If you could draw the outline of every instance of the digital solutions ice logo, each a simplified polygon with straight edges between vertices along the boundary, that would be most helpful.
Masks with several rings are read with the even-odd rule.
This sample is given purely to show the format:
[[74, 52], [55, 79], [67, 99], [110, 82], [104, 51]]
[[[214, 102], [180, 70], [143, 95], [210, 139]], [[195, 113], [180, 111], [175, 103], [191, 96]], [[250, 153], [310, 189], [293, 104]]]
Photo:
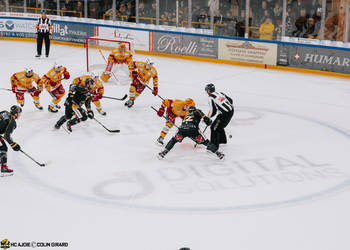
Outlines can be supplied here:
[[9, 30], [13, 30], [15, 25], [14, 25], [13, 21], [9, 20], [7, 22], [6, 20], [5, 27]]

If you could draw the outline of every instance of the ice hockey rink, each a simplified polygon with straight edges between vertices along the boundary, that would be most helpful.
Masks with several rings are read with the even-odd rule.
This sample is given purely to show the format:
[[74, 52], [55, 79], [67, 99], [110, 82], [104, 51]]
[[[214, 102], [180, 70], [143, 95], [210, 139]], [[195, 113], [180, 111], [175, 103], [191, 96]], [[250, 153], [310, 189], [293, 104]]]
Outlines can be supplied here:
[[[25, 95], [25, 105], [12, 138], [28, 153], [41, 162], [52, 161], [47, 167], [41, 168], [20, 153], [8, 150], [8, 166], [15, 171], [15, 176], [0, 178], [0, 240], [5, 238], [14, 242], [69, 242], [68, 249], [176, 250], [186, 246], [193, 250], [297, 250], [346, 250], [350, 249], [349, 233], [350, 217], [350, 163], [350, 115], [350, 81], [344, 79], [158, 57], [152, 57], [159, 74], [159, 93], [163, 98], [182, 99], [191, 97], [204, 112], [208, 112], [207, 97], [203, 87], [208, 83], [214, 83], [217, 89], [234, 98], [235, 115], [226, 132], [233, 137], [221, 149], [226, 156], [225, 161], [220, 161], [202, 146], [194, 147], [194, 143], [188, 139], [179, 144], [161, 161], [155, 156], [163, 149], [154, 143], [165, 123], [150, 107], [160, 108], [161, 100], [146, 89], [130, 110], [123, 106], [125, 102], [103, 99], [102, 104], [108, 116], [103, 117], [94, 110], [96, 118], [110, 128], [122, 130], [120, 134], [110, 134], [92, 119], [73, 127], [73, 133], [68, 134], [62, 129], [56, 130], [52, 127], [63, 113], [62, 109], [56, 114], [49, 113], [46, 108], [51, 98], [45, 90], [40, 96], [44, 111], [36, 110], [29, 95]], [[41, 76], [50, 69], [55, 61], [67, 67], [72, 78], [63, 85], [67, 89], [72, 79], [85, 72], [85, 52], [83, 48], [52, 45], [50, 58], [35, 59], [35, 43], [0, 41], [1, 54], [0, 65], [0, 88], [10, 88], [10, 75], [30, 66]], [[119, 97], [128, 92], [128, 85], [118, 85], [112, 81], [105, 85], [105, 95]], [[13, 92], [0, 90], [0, 110], [8, 110], [16, 101]], [[167, 142], [176, 131], [174, 127], [167, 136]], [[146, 56], [136, 55], [136, 59], [141, 60]]]

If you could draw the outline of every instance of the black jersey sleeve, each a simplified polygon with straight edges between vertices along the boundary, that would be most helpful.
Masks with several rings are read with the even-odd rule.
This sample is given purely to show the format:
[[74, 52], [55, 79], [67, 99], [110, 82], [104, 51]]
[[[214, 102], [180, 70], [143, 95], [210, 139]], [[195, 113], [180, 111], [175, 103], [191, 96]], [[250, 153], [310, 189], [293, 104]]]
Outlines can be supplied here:
[[16, 127], [16, 121], [11, 117], [7, 126], [4, 133], [4, 139], [10, 144], [14, 143], [14, 142], [11, 137], [11, 135]]

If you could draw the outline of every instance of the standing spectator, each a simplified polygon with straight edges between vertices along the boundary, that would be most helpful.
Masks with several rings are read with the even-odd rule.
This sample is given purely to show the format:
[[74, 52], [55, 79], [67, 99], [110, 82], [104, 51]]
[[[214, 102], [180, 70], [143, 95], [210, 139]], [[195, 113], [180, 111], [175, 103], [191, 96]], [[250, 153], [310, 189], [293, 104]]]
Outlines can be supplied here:
[[262, 24], [261, 25], [259, 29], [260, 37], [258, 38], [265, 40], [272, 40], [272, 38], [274, 30], [274, 26], [270, 18], [266, 18], [265, 22]]
[[224, 35], [226, 35], [232, 37], [236, 36], [237, 31], [236, 30], [237, 18], [232, 16], [232, 15], [231, 11], [227, 11], [224, 20], [224, 31], [225, 29]]
[[276, 23], [274, 31], [274, 40], [280, 41], [282, 36], [282, 21], [283, 20], [279, 19], [275, 21], [277, 22]]
[[197, 21], [200, 22], [199, 27], [201, 29], [207, 29], [211, 28], [209, 26], [209, 19], [207, 14], [205, 10], [203, 8], [200, 13], [200, 15]]
[[295, 22], [295, 25], [296, 29], [297, 30], [293, 31], [293, 36], [296, 37], [300, 37], [302, 35], [306, 28], [307, 18], [306, 14], [306, 10], [307, 9], [303, 8], [300, 10], [300, 14], [298, 18]]
[[283, 10], [282, 6], [281, 6], [279, 1], [278, 0], [275, 4], [274, 8], [273, 9], [273, 14], [275, 22], [275, 24], [277, 20], [282, 20], [282, 16]]
[[135, 13], [135, 9], [133, 7], [131, 2], [129, 2], [128, 1], [126, 10], [125, 14], [127, 15], [127, 21], [130, 22], [135, 22], [135, 17], [134, 19]]
[[297, 0], [295, 3], [294, 1], [293, 8], [294, 13], [300, 13], [301, 9], [305, 9], [305, 4], [304, 6], [303, 0]]
[[41, 13], [41, 19], [40, 17], [36, 26], [36, 30], [37, 48], [37, 53], [36, 57], [38, 58], [41, 57], [43, 40], [45, 40], [45, 53], [47, 58], [49, 56], [50, 48], [50, 42], [52, 31], [52, 27], [51, 20], [46, 16], [46, 12], [43, 10]]
[[320, 29], [320, 24], [318, 21], [315, 25], [315, 20], [313, 18], [309, 18], [307, 23], [305, 32], [302, 35], [303, 38], [315, 39], [317, 36]]
[[261, 3], [261, 4], [260, 8], [258, 8], [255, 15], [254, 16], [254, 22], [256, 26], [260, 26], [265, 20], [266, 17], [265, 16], [266, 10], [268, 14], [266, 15], [270, 17], [271, 16], [270, 9], [269, 9], [266, 1], [264, 0]]
[[[72, 11], [73, 9], [73, 4], [71, 0], [65, 0], [62, 5], [62, 10], [67, 11]], [[72, 14], [68, 12], [67, 12], [63, 15], [67, 15], [68, 16]]]
[[293, 12], [292, 11], [292, 7], [290, 6], [287, 7], [286, 16], [286, 26], [285, 35], [290, 37], [294, 35], [292, 34], [294, 30], [295, 24], [295, 16]]
[[240, 16], [239, 16], [237, 24], [236, 23], [237, 35], [240, 37], [244, 37], [245, 33], [245, 10], [241, 10], [240, 12]]
[[81, 0], [78, 0], [74, 9], [72, 10], [74, 11], [78, 14], [75, 14], [79, 17], [81, 12], [82, 14], [83, 12], [83, 5]]

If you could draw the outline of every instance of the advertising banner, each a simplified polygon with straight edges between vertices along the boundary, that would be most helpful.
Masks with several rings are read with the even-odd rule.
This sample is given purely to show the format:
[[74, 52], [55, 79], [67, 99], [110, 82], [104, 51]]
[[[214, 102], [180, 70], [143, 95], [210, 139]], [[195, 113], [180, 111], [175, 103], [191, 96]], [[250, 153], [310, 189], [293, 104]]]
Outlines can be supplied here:
[[255, 63], [261, 64], [276, 65], [277, 55], [277, 44], [255, 42], [247, 41], [235, 40], [223, 39], [219, 39], [219, 59], [237, 61]]
[[104, 38], [109, 38], [121, 41], [127, 41], [131, 42], [132, 45], [134, 50], [136, 50], [149, 51], [150, 47], [149, 36], [149, 32], [147, 31], [135, 30], [124, 29], [109, 27], [97, 27], [96, 31], [95, 36], [103, 37]]
[[[85, 43], [85, 38], [94, 35], [94, 25], [86, 25], [78, 23], [61, 22], [59, 21], [53, 20], [52, 23], [53, 28], [52, 39], [59, 41], [64, 41], [78, 43]], [[0, 36], [5, 37], [12, 37], [31, 38], [35, 38], [35, 28], [37, 21], [35, 20], [30, 20], [12, 19], [0, 18]]]
[[62, 22], [56, 21], [52, 21], [53, 29], [52, 40], [71, 42], [76, 43], [85, 43], [85, 40], [87, 37], [94, 36], [94, 26], [92, 25], [88, 25], [77, 23]]
[[196, 36], [190, 35], [174, 34], [155, 32], [153, 34], [153, 51], [158, 52], [173, 54], [193, 56], [212, 58], [218, 58], [218, 46], [217, 39], [213, 38]]
[[286, 45], [280, 44], [278, 47], [278, 52], [277, 65], [294, 67], [301, 68], [318, 70], [334, 72], [350, 74], [350, 51], [342, 50], [330, 49], [315, 47], [296, 46], [290, 45]]

